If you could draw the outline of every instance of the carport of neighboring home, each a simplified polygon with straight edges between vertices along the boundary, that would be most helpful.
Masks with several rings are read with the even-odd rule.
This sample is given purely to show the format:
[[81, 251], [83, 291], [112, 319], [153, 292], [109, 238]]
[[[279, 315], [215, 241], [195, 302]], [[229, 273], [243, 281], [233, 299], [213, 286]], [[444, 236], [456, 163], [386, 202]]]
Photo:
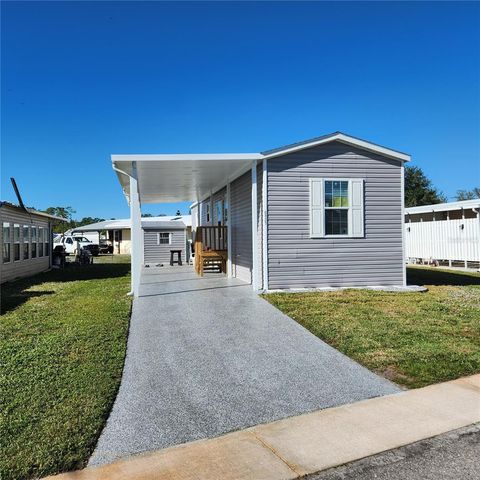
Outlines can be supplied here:
[[225, 259], [227, 276], [241, 279], [251, 283], [254, 290], [321, 287], [400, 286], [406, 282], [404, 255], [403, 220], [403, 164], [411, 159], [409, 155], [338, 132], [262, 153], [217, 154], [112, 155], [112, 162], [130, 206], [132, 231], [132, 293], [138, 295], [144, 253], [140, 204], [192, 201], [192, 230], [199, 233], [201, 251], [216, 252]]

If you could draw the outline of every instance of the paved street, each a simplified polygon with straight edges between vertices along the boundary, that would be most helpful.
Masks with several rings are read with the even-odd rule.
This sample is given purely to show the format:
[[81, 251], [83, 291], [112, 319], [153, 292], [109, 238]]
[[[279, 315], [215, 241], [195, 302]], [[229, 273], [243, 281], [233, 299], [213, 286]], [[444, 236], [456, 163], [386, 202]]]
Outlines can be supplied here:
[[480, 478], [480, 423], [473, 426], [467, 427], [381, 454], [370, 457], [338, 468], [332, 469], [306, 477], [309, 480], [373, 480], [476, 480]]

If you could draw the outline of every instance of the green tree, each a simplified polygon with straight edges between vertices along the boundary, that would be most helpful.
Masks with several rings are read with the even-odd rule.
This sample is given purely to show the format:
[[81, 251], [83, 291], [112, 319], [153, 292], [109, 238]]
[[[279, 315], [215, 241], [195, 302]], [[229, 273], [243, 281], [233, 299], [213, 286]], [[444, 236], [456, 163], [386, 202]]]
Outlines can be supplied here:
[[420, 206], [446, 202], [447, 200], [446, 196], [440, 191], [434, 187], [431, 181], [424, 173], [421, 168], [414, 166], [407, 166], [405, 169], [405, 206], [408, 207]]
[[143, 215], [142, 213], [142, 217], [146, 218], [150, 218], [154, 216], [150, 213], [144, 213]]
[[53, 226], [53, 231], [56, 233], [62, 233], [66, 231], [66, 230], [75, 226], [74, 223], [73, 216], [76, 212], [72, 207], [68, 206], [69, 207], [48, 207], [45, 211], [45, 213], [63, 218], [67, 221], [61, 222]]
[[457, 190], [456, 199], [457, 201], [472, 200], [478, 198], [480, 198], [480, 187], [476, 187], [471, 190]]
[[91, 224], [94, 223], [102, 222], [106, 219], [95, 217], [83, 217], [81, 220], [77, 221], [74, 220], [73, 222], [75, 223], [75, 227], [78, 227]]

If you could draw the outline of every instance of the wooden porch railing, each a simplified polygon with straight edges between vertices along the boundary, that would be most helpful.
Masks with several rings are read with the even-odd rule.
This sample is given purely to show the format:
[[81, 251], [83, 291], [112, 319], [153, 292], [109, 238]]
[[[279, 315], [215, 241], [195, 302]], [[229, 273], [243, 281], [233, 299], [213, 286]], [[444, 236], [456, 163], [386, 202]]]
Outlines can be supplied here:
[[201, 226], [196, 228], [195, 237], [195, 268], [198, 274], [203, 276], [205, 266], [218, 267], [221, 272], [226, 273], [226, 263], [228, 254], [227, 235], [227, 226]]

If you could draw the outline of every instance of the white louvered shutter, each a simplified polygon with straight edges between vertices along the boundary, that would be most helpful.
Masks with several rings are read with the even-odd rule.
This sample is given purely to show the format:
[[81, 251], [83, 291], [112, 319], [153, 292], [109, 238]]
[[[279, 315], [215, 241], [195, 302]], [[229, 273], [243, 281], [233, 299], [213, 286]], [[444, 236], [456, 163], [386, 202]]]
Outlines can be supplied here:
[[324, 236], [324, 225], [323, 210], [324, 206], [323, 185], [323, 179], [313, 178], [315, 179], [310, 179], [310, 237], [320, 237]]
[[350, 236], [355, 237], [364, 237], [364, 179], [351, 179], [351, 221]]

